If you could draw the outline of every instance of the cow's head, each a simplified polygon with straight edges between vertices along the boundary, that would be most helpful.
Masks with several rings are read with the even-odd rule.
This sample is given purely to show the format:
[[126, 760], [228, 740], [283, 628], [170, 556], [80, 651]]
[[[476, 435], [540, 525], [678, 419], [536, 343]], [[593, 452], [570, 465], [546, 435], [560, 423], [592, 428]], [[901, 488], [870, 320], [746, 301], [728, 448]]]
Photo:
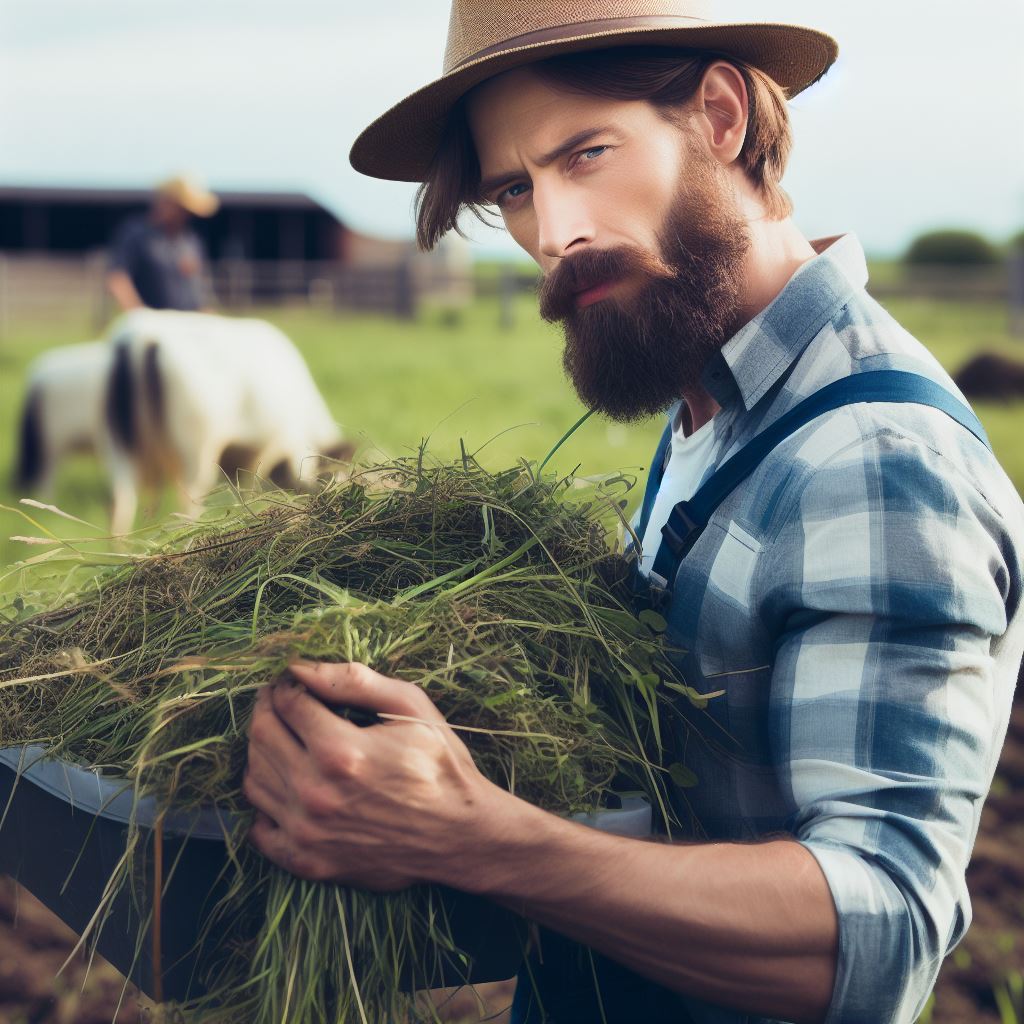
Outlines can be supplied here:
[[309, 491], [324, 483], [337, 480], [347, 480], [351, 474], [352, 462], [357, 447], [351, 441], [340, 441], [327, 447], [319, 453], [309, 455], [302, 460], [299, 467], [294, 466], [289, 460], [283, 459], [269, 469], [268, 478], [277, 486], [292, 490]]

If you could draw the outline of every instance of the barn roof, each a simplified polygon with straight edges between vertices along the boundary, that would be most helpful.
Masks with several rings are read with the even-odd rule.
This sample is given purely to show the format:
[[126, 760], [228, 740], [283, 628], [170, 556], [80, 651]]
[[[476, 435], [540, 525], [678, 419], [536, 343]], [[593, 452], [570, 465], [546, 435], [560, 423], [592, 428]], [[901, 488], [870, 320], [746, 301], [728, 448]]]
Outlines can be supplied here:
[[[146, 204], [154, 193], [151, 188], [124, 188], [0, 185], [0, 200], [109, 204]], [[337, 220], [336, 215], [311, 197], [300, 192], [214, 190], [223, 207], [229, 208], [239, 206], [297, 210], [324, 211]]]

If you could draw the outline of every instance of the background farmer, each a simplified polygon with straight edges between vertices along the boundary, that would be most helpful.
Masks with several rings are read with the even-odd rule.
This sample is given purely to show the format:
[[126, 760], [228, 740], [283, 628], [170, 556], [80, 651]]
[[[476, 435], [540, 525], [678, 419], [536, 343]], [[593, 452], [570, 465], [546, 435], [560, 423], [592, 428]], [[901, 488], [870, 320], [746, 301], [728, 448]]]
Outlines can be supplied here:
[[[253, 720], [245, 791], [259, 812], [251, 839], [268, 857], [298, 874], [387, 890], [429, 880], [492, 896], [550, 928], [519, 984], [514, 1020], [567, 1022], [914, 1021], [942, 963], [971, 920], [964, 871], [1005, 731], [1024, 635], [1020, 609], [1024, 506], [981, 439], [938, 408], [892, 400], [838, 408], [778, 445], [720, 508], [665, 587], [671, 642], [686, 651], [683, 670], [699, 692], [726, 689], [683, 737], [700, 783], [681, 800], [690, 842], [646, 843], [602, 834], [546, 814], [487, 782], [421, 690], [358, 665], [296, 665], [293, 681], [263, 692]], [[835, 42], [810, 28], [715, 22], [704, 3], [547, 3], [516, 9], [480, 0], [455, 0], [443, 77], [396, 106], [360, 135], [351, 155], [356, 168], [381, 177], [420, 181], [419, 239], [432, 245], [466, 206], [495, 205], [511, 235], [544, 271], [541, 312], [565, 328], [565, 367], [585, 404], [621, 421], [672, 409], [663, 465], [656, 461], [643, 568], [648, 572], [670, 509], [763, 430], [831, 383], [880, 369], [908, 370], [963, 406], [939, 364], [867, 295], [864, 255], [853, 235], [810, 242], [795, 227], [780, 183], [791, 145], [785, 101], [821, 76], [836, 57]], [[321, 700], [419, 719], [360, 728], [326, 710]]]
[[206, 258], [201, 240], [189, 225], [191, 217], [211, 217], [220, 206], [216, 196], [188, 177], [178, 176], [162, 183], [156, 190], [148, 213], [126, 220], [112, 242], [107, 287], [122, 309], [132, 309], [144, 306], [157, 309], [199, 310], [210, 305], [206, 280]]

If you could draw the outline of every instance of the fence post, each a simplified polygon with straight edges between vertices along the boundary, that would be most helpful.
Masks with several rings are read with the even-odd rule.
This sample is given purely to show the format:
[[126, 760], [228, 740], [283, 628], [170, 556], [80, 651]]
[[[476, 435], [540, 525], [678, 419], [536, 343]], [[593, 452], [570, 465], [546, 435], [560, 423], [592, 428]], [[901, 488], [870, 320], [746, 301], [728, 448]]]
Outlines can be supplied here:
[[512, 330], [515, 321], [514, 309], [517, 287], [516, 275], [513, 267], [509, 263], [504, 263], [500, 266], [499, 275], [499, 300], [500, 304], [499, 327], [503, 330]]
[[8, 336], [10, 325], [8, 263], [7, 258], [4, 254], [0, 253], [0, 341]]
[[404, 261], [395, 269], [395, 312], [397, 316], [406, 319], [412, 319], [415, 315], [415, 294], [413, 277], [411, 265], [408, 261]]
[[1012, 247], [1008, 261], [1009, 279], [1009, 329], [1011, 334], [1020, 337], [1024, 337], [1024, 239], [1018, 244]]
[[223, 261], [226, 265], [227, 279], [228, 302], [233, 309], [240, 309], [247, 308], [252, 305], [253, 281], [252, 268], [247, 261], [240, 259], [232, 259]]
[[108, 261], [106, 254], [101, 251], [87, 257], [86, 275], [87, 283], [87, 290], [92, 296], [92, 319], [94, 328], [97, 332], [101, 331], [110, 319], [112, 297], [107, 289], [106, 280]]
[[329, 276], [317, 275], [310, 279], [306, 288], [307, 302], [310, 307], [322, 310], [330, 310], [337, 305], [337, 290], [334, 282]]

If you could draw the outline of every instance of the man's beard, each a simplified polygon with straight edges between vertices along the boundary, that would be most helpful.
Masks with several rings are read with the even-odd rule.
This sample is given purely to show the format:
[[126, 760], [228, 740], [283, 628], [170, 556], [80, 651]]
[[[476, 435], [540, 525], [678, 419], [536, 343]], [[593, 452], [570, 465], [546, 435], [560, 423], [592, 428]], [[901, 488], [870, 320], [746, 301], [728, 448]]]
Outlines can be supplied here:
[[[636, 246], [622, 246], [611, 249], [585, 249], [567, 258], [541, 283], [540, 313], [548, 322], [562, 321], [565, 340], [563, 366], [583, 404], [618, 421], [631, 422], [665, 411], [686, 390], [697, 386], [703, 367], [737, 327], [743, 261], [750, 244], [744, 220], [730, 203], [708, 155], [698, 161], [696, 181], [680, 191], [659, 237], [660, 257]], [[575, 295], [583, 288], [628, 277], [627, 286], [640, 289], [628, 298], [607, 298], [578, 309]]]

